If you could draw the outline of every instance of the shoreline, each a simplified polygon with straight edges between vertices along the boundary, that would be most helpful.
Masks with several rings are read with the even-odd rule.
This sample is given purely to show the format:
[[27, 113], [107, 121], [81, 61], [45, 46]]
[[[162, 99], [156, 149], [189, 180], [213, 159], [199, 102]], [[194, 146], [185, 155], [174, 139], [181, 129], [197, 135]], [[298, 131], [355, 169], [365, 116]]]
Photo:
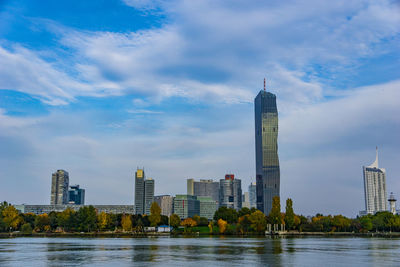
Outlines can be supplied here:
[[375, 232], [363, 233], [341, 232], [292, 232], [268, 233], [264, 235], [260, 234], [247, 234], [243, 235], [237, 234], [221, 234], [199, 233], [148, 233], [115, 232], [91, 232], [83, 233], [79, 232], [51, 233], [37, 233], [27, 234], [16, 232], [11, 233], [0, 233], [0, 238], [36, 237], [51, 237], [58, 238], [62, 237], [75, 238], [130, 238], [165, 237], [191, 237], [195, 238], [208, 237], [249, 237], [287, 237], [291, 238], [314, 237], [390, 237], [400, 237], [400, 232]]

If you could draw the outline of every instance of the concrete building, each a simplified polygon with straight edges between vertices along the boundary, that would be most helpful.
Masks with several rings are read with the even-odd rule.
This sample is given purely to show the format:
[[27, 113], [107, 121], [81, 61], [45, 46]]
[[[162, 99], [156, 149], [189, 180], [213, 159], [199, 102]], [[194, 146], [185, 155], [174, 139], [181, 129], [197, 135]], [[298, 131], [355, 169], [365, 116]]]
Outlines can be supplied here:
[[280, 169], [279, 165], [277, 140], [278, 136], [278, 115], [275, 95], [265, 90], [265, 79], [264, 82], [264, 90], [260, 91], [254, 101], [255, 107], [255, 140], [256, 162], [256, 180], [257, 188], [256, 192], [257, 198], [257, 208], [262, 211], [267, 215], [270, 211], [272, 207], [272, 200], [274, 196], [280, 196]]
[[80, 188], [79, 185], [72, 185], [74, 186], [70, 186], [70, 190], [68, 192], [68, 204], [83, 205], [84, 205], [85, 199], [85, 189]]
[[204, 217], [208, 219], [208, 220], [212, 220], [217, 209], [217, 202], [210, 197], [206, 196], [198, 196], [197, 199], [198, 200], [200, 204], [200, 208], [199, 215], [200, 217]]
[[389, 199], [388, 198], [390, 211], [393, 215], [396, 215], [397, 214], [396, 209], [396, 203], [397, 199], [394, 196], [393, 192], [391, 192]]
[[174, 213], [178, 215], [181, 219], [185, 219], [189, 217], [193, 217], [195, 215], [199, 215], [200, 217], [200, 201], [196, 199], [198, 198], [196, 196], [188, 195], [176, 195], [174, 199]]
[[200, 181], [194, 181], [194, 179], [188, 179], [187, 182], [187, 186], [188, 190], [187, 193], [188, 195], [201, 196], [208, 196], [212, 198], [215, 201], [219, 202], [219, 183], [215, 182], [211, 179], [200, 179]]
[[168, 195], [161, 195], [159, 196], [155, 196], [154, 198], [154, 202], [156, 202], [159, 206], [161, 209], [161, 214], [167, 216], [171, 216], [173, 212], [173, 202], [174, 198], [172, 196]]
[[242, 197], [242, 208], [244, 208], [245, 207], [250, 209], [251, 207], [250, 208], [250, 203], [249, 192], [244, 192], [243, 196]]
[[136, 214], [145, 214], [150, 215], [150, 209], [151, 205], [154, 200], [154, 180], [150, 178], [146, 180], [145, 174], [143, 169], [137, 169], [136, 173], [135, 174], [135, 206]]
[[68, 195], [69, 179], [69, 175], [67, 171], [63, 170], [60, 169], [53, 173], [52, 176], [51, 193], [51, 197], [50, 204], [53, 205], [63, 205], [68, 204]]
[[256, 196], [256, 183], [254, 182], [250, 184], [248, 188], [249, 196], [250, 208], [255, 208], [257, 207]]
[[242, 199], [241, 180], [239, 179], [235, 179], [233, 174], [227, 174], [224, 179], [220, 179], [220, 191], [219, 206], [221, 207], [225, 207], [232, 208], [236, 210], [240, 210], [242, 207]]
[[368, 166], [363, 166], [364, 189], [365, 201], [365, 214], [374, 214], [381, 211], [387, 211], [387, 203], [386, 180], [386, 172], [384, 168], [379, 168], [378, 163], [378, 151], [376, 148], [376, 157], [375, 162]]
[[[22, 205], [15, 205], [15, 208], [22, 213], [33, 213], [37, 215], [46, 213], [47, 215], [51, 212], [61, 212], [68, 208], [70, 208], [77, 211], [81, 208], [90, 205], [75, 205], [71, 204], [63, 205], [28, 205], [24, 204]], [[134, 205], [91, 205], [96, 209], [98, 213], [102, 212], [116, 214], [134, 214]]]

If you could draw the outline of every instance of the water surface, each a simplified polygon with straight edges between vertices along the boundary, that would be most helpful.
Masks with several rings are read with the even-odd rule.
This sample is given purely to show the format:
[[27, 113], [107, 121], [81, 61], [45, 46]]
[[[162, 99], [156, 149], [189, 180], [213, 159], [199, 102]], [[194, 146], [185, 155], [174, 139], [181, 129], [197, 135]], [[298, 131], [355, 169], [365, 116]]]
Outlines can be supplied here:
[[161, 237], [143, 238], [33, 238], [0, 239], [0, 266], [200, 266], [204, 267], [211, 266], [335, 266], [400, 266], [400, 239], [347, 237], [343, 238], [308, 237], [304, 238], [236, 238], [224, 237], [180, 238]]

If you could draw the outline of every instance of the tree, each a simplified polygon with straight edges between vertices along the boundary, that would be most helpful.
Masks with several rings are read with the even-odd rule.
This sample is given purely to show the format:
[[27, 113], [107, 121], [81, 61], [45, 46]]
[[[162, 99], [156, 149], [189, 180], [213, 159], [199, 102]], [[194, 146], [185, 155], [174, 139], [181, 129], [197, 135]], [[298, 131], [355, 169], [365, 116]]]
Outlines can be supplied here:
[[104, 212], [101, 212], [101, 213], [97, 215], [97, 224], [99, 229], [101, 230], [108, 229], [110, 226], [112, 221], [111, 220], [111, 216], [108, 214]]
[[364, 230], [366, 232], [370, 231], [371, 229], [372, 231], [373, 226], [371, 218], [368, 216], [364, 216], [360, 218], [360, 222], [362, 230]]
[[15, 208], [14, 206], [10, 205], [9, 205], [2, 210], [2, 214], [3, 220], [7, 229], [17, 229], [21, 222], [22, 222], [22, 218], [20, 217], [19, 213]]
[[228, 222], [222, 219], [218, 219], [217, 223], [219, 228], [219, 232], [222, 234], [226, 231], [228, 223], [226, 223]]
[[208, 224], [208, 219], [204, 217], [200, 217], [198, 224], [200, 226], [207, 226]]
[[295, 215], [293, 209], [292, 205], [293, 205], [292, 199], [288, 198], [286, 201], [285, 219], [285, 223], [286, 227], [288, 230], [292, 230], [294, 226]]
[[75, 213], [76, 213], [73, 209], [69, 208], [68, 208], [63, 211], [57, 214], [57, 224], [61, 227], [62, 227], [64, 231], [68, 231], [75, 227]]
[[160, 223], [161, 219], [161, 209], [157, 203], [155, 202], [154, 201], [151, 205], [150, 212], [151, 213], [149, 217], [150, 225], [152, 226], [156, 226]]
[[39, 231], [43, 231], [50, 228], [50, 221], [49, 216], [45, 213], [46, 214], [41, 214], [36, 216], [35, 221], [35, 228]]
[[181, 225], [185, 227], [185, 228], [189, 227], [193, 227], [197, 226], [197, 225], [196, 221], [191, 218], [187, 218], [181, 222]]
[[26, 223], [21, 226], [21, 230], [23, 234], [32, 234], [32, 228], [30, 223]]
[[194, 215], [192, 219], [196, 222], [196, 225], [199, 225], [200, 223], [200, 216], [196, 215]]
[[251, 216], [248, 214], [246, 214], [240, 217], [239, 217], [238, 221], [237, 230], [242, 234], [249, 232], [251, 226], [251, 222], [249, 218]]
[[94, 229], [96, 228], [97, 222], [97, 215], [96, 211], [94, 207], [90, 205], [91, 206], [85, 206], [80, 208], [77, 213], [77, 224], [80, 231], [85, 231], [89, 232]]
[[217, 221], [220, 219], [221, 219], [228, 222], [229, 223], [236, 223], [238, 218], [238, 214], [236, 210], [231, 208], [224, 207], [221, 207], [215, 212], [214, 216], [214, 220]]
[[243, 208], [239, 210], [238, 215], [240, 217], [244, 216], [245, 215], [250, 215], [252, 213], [250, 209], [246, 207], [243, 207]]
[[281, 213], [280, 200], [279, 196], [275, 196], [273, 197], [272, 208], [268, 217], [269, 217], [270, 222], [273, 224], [281, 224], [282, 222]]
[[172, 214], [170, 217], [170, 225], [175, 228], [179, 227], [179, 226], [181, 222], [181, 221], [180, 217], [176, 214]]
[[265, 215], [260, 211], [258, 210], [254, 212], [249, 216], [250, 223], [251, 221], [251, 226], [253, 230], [259, 233], [264, 232], [266, 228], [266, 224], [267, 226]]
[[132, 229], [132, 223], [131, 216], [129, 215], [123, 215], [122, 218], [121, 222], [122, 228], [125, 231], [131, 231]]

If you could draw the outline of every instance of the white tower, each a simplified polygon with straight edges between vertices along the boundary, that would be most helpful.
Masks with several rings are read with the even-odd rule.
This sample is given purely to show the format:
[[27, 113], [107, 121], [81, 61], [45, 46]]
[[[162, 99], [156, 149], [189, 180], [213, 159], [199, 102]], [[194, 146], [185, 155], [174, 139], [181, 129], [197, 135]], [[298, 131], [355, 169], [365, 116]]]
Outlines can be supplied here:
[[394, 214], [392, 215], [396, 215], [396, 201], [397, 201], [394, 196], [393, 192], [391, 192], [389, 199], [388, 199], [390, 207], [390, 212]]

